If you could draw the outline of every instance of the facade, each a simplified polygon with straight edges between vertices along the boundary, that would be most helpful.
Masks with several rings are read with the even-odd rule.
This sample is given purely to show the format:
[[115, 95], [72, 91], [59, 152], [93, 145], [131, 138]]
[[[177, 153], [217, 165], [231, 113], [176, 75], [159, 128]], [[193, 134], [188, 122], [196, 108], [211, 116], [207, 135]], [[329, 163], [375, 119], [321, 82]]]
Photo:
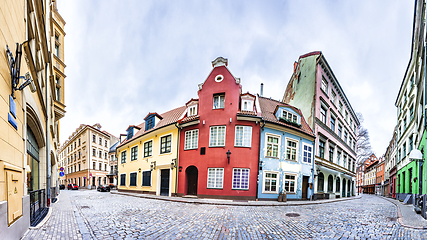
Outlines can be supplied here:
[[[300, 110], [285, 103], [262, 97], [258, 97], [261, 115], [263, 119], [261, 124], [259, 157], [260, 161], [259, 173], [258, 177], [259, 183], [257, 194], [259, 200], [277, 200], [280, 193], [286, 192], [288, 199], [297, 199], [304, 200], [311, 199], [314, 191], [313, 187], [314, 177], [314, 134], [306, 122]], [[332, 185], [328, 185], [329, 189], [331, 190]]]
[[110, 171], [108, 154], [109, 155], [110, 146], [115, 144], [118, 140], [117, 138], [105, 131], [101, 130], [101, 124], [89, 125], [81, 124], [76, 130], [59, 149], [60, 159], [60, 167], [63, 167], [65, 176], [60, 178], [60, 183], [65, 185], [73, 183], [82, 188], [95, 188], [100, 185], [110, 183], [107, 180], [107, 175]]
[[378, 195], [385, 196], [384, 190], [385, 188], [384, 184], [385, 174], [385, 162], [384, 157], [381, 157], [379, 160], [378, 164], [376, 166], [376, 181], [375, 194]]
[[[316, 137], [315, 146], [315, 162], [317, 175], [314, 190], [314, 199], [344, 197], [354, 195], [356, 150], [357, 144], [356, 138], [359, 121], [351, 105], [339, 83], [332, 71], [324, 56], [321, 52], [313, 52], [300, 56], [294, 67], [294, 72], [288, 84], [282, 101], [300, 109], [311, 129], [313, 129]], [[332, 191], [329, 191], [329, 183], [332, 182]]]
[[[372, 170], [372, 167], [378, 160], [374, 153], [364, 161], [362, 163], [358, 168], [359, 172], [358, 173], [359, 177], [358, 178], [360, 185], [358, 185], [359, 193], [364, 193], [373, 194], [374, 192], [375, 181], [376, 177], [376, 173], [374, 174]], [[367, 174], [370, 173], [369, 175]]]
[[118, 182], [118, 159], [116, 155], [116, 149], [117, 147], [120, 143], [120, 141], [117, 141], [116, 143], [111, 146], [109, 152], [108, 156], [109, 162], [108, 166], [109, 168], [109, 172], [107, 175], [108, 179], [109, 179], [108, 183], [117, 186]]
[[356, 167], [356, 179], [355, 186], [357, 194], [359, 194], [363, 193], [364, 178], [364, 174], [365, 166], [366, 165], [362, 164]]
[[257, 190], [258, 163], [259, 147], [259, 134], [261, 117], [259, 113], [259, 107], [256, 102], [256, 96], [247, 93], [243, 95], [240, 79], [233, 76], [227, 67], [228, 63], [227, 59], [220, 57], [212, 62], [213, 69], [204, 82], [199, 84], [198, 99], [191, 99], [186, 105], [186, 111], [184, 118], [180, 120], [178, 125], [181, 130], [179, 140], [178, 183], [177, 196], [194, 195], [199, 197], [241, 199], [256, 199]]
[[[0, 7], [3, 16], [0, 20], [0, 41], [2, 45], [2, 57], [0, 61], [0, 113], [0, 184], [0, 230], [3, 239], [19, 239], [27, 230], [30, 225], [36, 225], [45, 215], [51, 199], [56, 197], [57, 191], [57, 156], [56, 151], [58, 147], [59, 132], [58, 128], [59, 120], [65, 115], [65, 107], [64, 98], [56, 98], [55, 85], [55, 75], [65, 72], [63, 67], [56, 71], [55, 67], [59, 61], [64, 62], [63, 53], [64, 45], [58, 46], [58, 52], [62, 52], [62, 56], [54, 59], [50, 54], [53, 50], [55, 42], [55, 32], [61, 33], [57, 37], [62, 41], [65, 34], [63, 30], [65, 23], [57, 11], [56, 2], [49, 0], [40, 1], [30, 0], [4, 0]], [[63, 83], [64, 79], [60, 80], [59, 87], [64, 93]]]
[[397, 132], [396, 133], [397, 128], [395, 127], [393, 132], [393, 136], [391, 141], [390, 141], [385, 154], [385, 196], [395, 198], [396, 192], [396, 175], [397, 171], [396, 166], [396, 160]]
[[118, 175], [119, 183], [117, 187], [118, 191], [129, 192], [137, 192], [171, 196], [176, 194], [176, 187], [178, 150], [179, 130], [176, 125], [177, 120], [182, 118], [186, 107], [183, 106], [161, 114], [149, 113], [144, 119], [144, 123], [137, 125], [133, 125], [128, 127], [126, 136], [116, 148], [116, 152], [118, 160]]
[[363, 188], [363, 192], [369, 194], [375, 194], [376, 176], [376, 172], [378, 160], [375, 160], [367, 165], [365, 169], [364, 184]]

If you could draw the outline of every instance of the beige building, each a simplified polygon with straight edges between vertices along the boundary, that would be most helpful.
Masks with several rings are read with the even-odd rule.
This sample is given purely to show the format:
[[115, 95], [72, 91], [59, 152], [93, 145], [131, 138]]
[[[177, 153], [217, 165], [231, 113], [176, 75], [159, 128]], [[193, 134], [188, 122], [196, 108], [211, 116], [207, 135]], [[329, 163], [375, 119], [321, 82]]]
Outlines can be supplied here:
[[109, 151], [111, 146], [118, 142], [118, 139], [108, 132], [101, 130], [101, 124], [96, 124], [92, 126], [81, 124], [76, 130], [60, 148], [59, 151], [59, 168], [63, 167], [64, 176], [59, 179], [60, 184], [66, 185], [72, 183], [76, 184], [80, 187], [85, 188], [95, 188], [102, 184], [108, 184], [107, 176], [110, 172], [109, 161]]
[[[65, 106], [64, 99], [57, 98], [55, 91], [57, 87], [64, 95], [64, 40], [65, 32], [63, 31], [65, 23], [57, 11], [55, 0], [2, 0], [0, 6], [0, 66], [0, 195], [0, 230], [2, 239], [18, 239], [23, 235], [30, 225], [36, 225], [48, 211], [48, 207], [51, 199], [56, 197], [57, 163], [57, 151], [59, 135], [58, 125], [60, 119], [65, 115]], [[60, 57], [52, 57], [57, 40]], [[55, 77], [61, 75], [60, 81], [56, 84]]]

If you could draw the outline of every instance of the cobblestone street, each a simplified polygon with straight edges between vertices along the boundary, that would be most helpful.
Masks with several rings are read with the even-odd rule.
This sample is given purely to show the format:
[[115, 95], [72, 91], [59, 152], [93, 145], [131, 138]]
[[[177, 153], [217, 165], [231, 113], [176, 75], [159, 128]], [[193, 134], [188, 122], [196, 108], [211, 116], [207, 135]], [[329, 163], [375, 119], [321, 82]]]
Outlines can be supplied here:
[[[375, 196], [365, 195], [355, 200], [304, 206], [274, 206], [270, 207], [238, 206], [229, 206], [182, 203], [149, 199], [83, 190], [77, 191], [62, 191], [61, 199], [56, 207], [68, 212], [72, 206], [75, 210], [75, 217], [81, 232], [73, 238], [78, 239], [215, 239], [383, 239], [427, 239], [427, 230], [418, 230], [402, 228], [396, 221], [397, 215], [396, 207], [388, 201]], [[54, 229], [42, 234], [44, 238], [58, 238], [54, 235], [62, 232], [62, 236], [70, 236], [66, 231], [71, 229]], [[48, 229], [65, 227], [71, 225], [76, 226], [76, 220], [72, 218], [71, 223], [43, 227]], [[37, 234], [31, 233], [32, 229], [23, 239], [36, 239]], [[50, 219], [45, 225], [50, 225]], [[71, 200], [71, 204], [66, 202]]]

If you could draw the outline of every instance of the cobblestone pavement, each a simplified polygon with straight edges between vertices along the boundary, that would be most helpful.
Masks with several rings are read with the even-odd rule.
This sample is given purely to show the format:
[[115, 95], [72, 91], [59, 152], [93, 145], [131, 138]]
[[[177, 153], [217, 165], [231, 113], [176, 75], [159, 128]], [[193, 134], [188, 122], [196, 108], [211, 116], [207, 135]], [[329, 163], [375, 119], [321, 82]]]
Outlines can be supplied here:
[[418, 230], [402, 228], [396, 221], [397, 215], [396, 207], [388, 201], [378, 197], [368, 195], [364, 195], [361, 199], [316, 205], [259, 207], [247, 206], [228, 206], [182, 203], [156, 200], [84, 190], [70, 191], [68, 193], [74, 205], [86, 224], [78, 227], [86, 226], [91, 235], [83, 234], [83, 238], [94, 239], [427, 239], [427, 230]]

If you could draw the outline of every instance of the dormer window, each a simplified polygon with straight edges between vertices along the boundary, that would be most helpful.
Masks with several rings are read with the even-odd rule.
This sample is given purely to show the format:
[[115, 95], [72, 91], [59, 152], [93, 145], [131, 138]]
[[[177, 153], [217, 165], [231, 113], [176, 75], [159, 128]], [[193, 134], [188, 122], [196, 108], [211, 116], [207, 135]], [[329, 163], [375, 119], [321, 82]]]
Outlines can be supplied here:
[[131, 128], [128, 128], [127, 133], [127, 140], [131, 139], [133, 136], [133, 127], [129, 127]]
[[282, 110], [282, 118], [291, 122], [293, 122], [297, 123], [298, 122], [297, 118], [298, 119], [297, 115], [296, 115], [285, 110]]
[[146, 130], [148, 130], [154, 127], [154, 118], [149, 118], [151, 119], [147, 119], [146, 122]]
[[249, 100], [242, 100], [242, 110], [249, 111], [253, 111], [253, 101]]
[[188, 109], [188, 116], [192, 116], [197, 115], [197, 105], [191, 105], [193, 106], [189, 106]]

